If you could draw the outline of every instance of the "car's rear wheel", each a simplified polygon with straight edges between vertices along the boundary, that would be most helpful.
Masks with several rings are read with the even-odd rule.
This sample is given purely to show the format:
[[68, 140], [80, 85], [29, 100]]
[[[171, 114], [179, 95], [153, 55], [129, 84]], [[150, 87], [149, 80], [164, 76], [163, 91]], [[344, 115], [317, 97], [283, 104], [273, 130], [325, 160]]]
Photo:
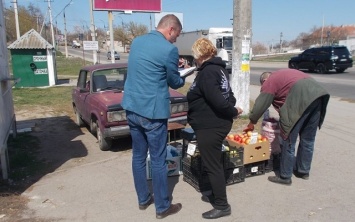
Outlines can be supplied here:
[[97, 131], [96, 130], [97, 134], [97, 137], [100, 149], [100, 150], [105, 151], [109, 150], [111, 148], [112, 144], [112, 139], [110, 138], [104, 138], [102, 133], [100, 129], [99, 123], [100, 122], [96, 121]]
[[77, 110], [76, 106], [73, 107], [76, 118], [75, 121], [76, 123], [79, 127], [83, 127], [84, 126], [84, 122], [81, 117], [78, 111]]
[[335, 70], [337, 71], [335, 72], [340, 73], [342, 73], [346, 70], [342, 68], [340, 68]]
[[293, 62], [291, 62], [289, 66], [289, 68], [298, 70], [299, 69], [297, 63]]
[[317, 63], [316, 69], [319, 74], [324, 74], [328, 71], [327, 70], [324, 64], [323, 63], [319, 63], [318, 65]]

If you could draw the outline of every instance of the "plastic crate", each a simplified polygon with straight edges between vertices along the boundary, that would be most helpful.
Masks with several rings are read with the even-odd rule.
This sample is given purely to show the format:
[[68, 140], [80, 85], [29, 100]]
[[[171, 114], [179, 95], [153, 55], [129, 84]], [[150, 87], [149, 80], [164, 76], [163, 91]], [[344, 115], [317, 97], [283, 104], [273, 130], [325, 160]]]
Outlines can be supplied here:
[[265, 174], [266, 169], [265, 167], [265, 163], [268, 161], [262, 161], [258, 162], [247, 164], [244, 165], [245, 171], [245, 177], [249, 177], [254, 176], [261, 175]]
[[243, 146], [239, 148], [235, 147], [230, 147], [228, 151], [223, 152], [223, 158], [224, 168], [227, 169], [243, 166], [244, 165], [243, 162], [244, 154], [243, 156], [244, 150]]
[[196, 140], [196, 137], [193, 129], [191, 128], [185, 128], [183, 129], [182, 129], [180, 134], [181, 138], [187, 140], [187, 141], [191, 141]]
[[[182, 161], [183, 169], [183, 181], [187, 182], [199, 192], [211, 190], [211, 186], [208, 177], [207, 173], [203, 169], [203, 165], [201, 161], [201, 157], [198, 155], [194, 156], [184, 157]], [[225, 175], [226, 185], [229, 185], [242, 182], [245, 180], [245, 171], [243, 166], [238, 166], [240, 167], [225, 169], [224, 171]]]

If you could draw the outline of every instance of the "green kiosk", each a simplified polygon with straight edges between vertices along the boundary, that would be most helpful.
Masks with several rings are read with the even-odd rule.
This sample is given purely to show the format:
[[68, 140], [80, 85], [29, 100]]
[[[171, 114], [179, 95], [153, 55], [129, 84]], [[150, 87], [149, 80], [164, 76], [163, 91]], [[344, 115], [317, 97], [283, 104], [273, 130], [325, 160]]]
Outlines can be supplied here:
[[55, 65], [55, 51], [53, 46], [49, 43], [37, 32], [33, 28], [7, 47], [11, 52], [13, 75], [15, 78], [19, 78], [22, 80], [14, 87], [36, 87], [51, 86], [56, 85], [57, 78], [56, 74]]

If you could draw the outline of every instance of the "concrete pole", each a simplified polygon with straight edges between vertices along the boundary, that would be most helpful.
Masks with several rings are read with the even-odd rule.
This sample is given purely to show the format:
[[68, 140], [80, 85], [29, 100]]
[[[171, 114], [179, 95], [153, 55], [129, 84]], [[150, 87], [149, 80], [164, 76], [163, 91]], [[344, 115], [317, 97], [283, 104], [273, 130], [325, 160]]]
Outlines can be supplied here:
[[56, 45], [55, 40], [54, 32], [52, 19], [51, 6], [50, 2], [52, 1], [48, 0], [48, 7], [50, 19], [51, 30], [52, 40], [52, 44], [54, 48], [55, 49], [56, 49]]
[[17, 39], [21, 38], [20, 37], [19, 23], [18, 14], [17, 4], [17, 0], [14, 0], [13, 4], [14, 4], [15, 20], [16, 27], [16, 31]]
[[233, 13], [233, 38], [232, 65], [231, 86], [233, 91], [236, 96], [237, 100], [237, 106], [243, 109], [243, 115], [249, 115], [250, 106], [250, 69], [251, 47], [251, 34], [252, 36], [251, 27], [251, 14], [252, 0], [234, 0]]
[[67, 39], [67, 33], [66, 24], [65, 9], [63, 14], [64, 16], [64, 31], [65, 45], [65, 52], [66, 58], [68, 58], [68, 54]]
[[114, 50], [114, 43], [113, 26], [113, 15], [112, 11], [108, 11], [108, 17], [109, 27], [110, 41], [111, 57], [111, 62], [114, 63], [115, 63]]
[[[93, 4], [92, 0], [89, 0], [90, 10], [91, 23], [91, 27], [90, 29], [91, 31], [92, 41], [96, 41], [96, 36], [94, 20], [93, 9]], [[97, 62], [97, 51], [95, 50], [93, 50], [93, 63], [96, 64]]]

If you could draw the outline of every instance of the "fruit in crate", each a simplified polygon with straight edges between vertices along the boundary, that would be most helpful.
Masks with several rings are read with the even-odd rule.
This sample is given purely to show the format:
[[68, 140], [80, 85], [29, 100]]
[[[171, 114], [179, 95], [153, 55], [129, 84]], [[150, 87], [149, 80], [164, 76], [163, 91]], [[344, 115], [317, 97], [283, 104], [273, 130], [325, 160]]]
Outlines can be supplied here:
[[234, 139], [234, 135], [233, 134], [229, 134], [228, 133], [227, 138], [233, 140]]
[[231, 140], [243, 145], [245, 144], [246, 145], [250, 144], [253, 141], [255, 141], [255, 143], [260, 143], [268, 140], [267, 139], [267, 138], [259, 133], [254, 133], [251, 131], [247, 131], [249, 132], [239, 133], [229, 133], [226, 139]]

